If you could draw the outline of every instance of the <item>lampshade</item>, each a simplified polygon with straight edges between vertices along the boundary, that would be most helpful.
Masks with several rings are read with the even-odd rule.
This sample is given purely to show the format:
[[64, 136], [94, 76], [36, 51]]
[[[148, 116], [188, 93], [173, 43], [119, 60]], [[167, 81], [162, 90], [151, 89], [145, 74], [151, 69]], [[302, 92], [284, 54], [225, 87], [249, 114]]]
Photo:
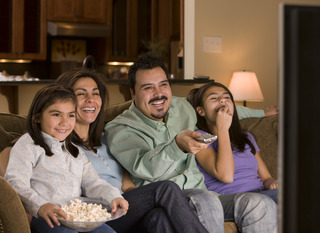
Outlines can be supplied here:
[[259, 102], [264, 100], [264, 98], [259, 84], [257, 78], [256, 74], [253, 72], [242, 71], [240, 72], [234, 72], [230, 82], [229, 89], [231, 92], [233, 96], [235, 101], [252, 101]]

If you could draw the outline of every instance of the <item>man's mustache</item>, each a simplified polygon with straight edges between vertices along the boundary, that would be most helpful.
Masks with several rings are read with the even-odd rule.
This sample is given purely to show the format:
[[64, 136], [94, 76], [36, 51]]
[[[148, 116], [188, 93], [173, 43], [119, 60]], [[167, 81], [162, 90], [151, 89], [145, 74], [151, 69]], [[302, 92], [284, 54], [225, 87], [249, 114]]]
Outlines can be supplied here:
[[162, 99], [167, 100], [169, 99], [165, 96], [160, 96], [162, 97], [156, 97], [150, 100], [148, 103], [149, 104], [155, 101], [164, 100]]

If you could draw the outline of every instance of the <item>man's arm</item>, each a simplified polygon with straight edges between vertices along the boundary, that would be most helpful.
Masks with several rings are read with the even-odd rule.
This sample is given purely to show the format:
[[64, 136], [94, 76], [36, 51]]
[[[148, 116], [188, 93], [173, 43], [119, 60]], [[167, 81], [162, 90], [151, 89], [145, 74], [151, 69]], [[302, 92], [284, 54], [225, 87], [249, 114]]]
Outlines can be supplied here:
[[238, 114], [239, 120], [246, 118], [254, 117], [259, 118], [267, 117], [271, 116], [276, 115], [278, 114], [278, 110], [277, 106], [272, 105], [265, 110], [259, 109], [252, 109], [244, 106], [238, 105], [236, 105], [237, 112]]
[[128, 126], [111, 124], [107, 126], [107, 127], [105, 132], [108, 146], [111, 152], [120, 163], [132, 176], [152, 182], [164, 179], [175, 171], [179, 165], [180, 158], [186, 158], [187, 154], [181, 151], [173, 138], [169, 138], [162, 143], [157, 144], [153, 138], [149, 137], [144, 133]]
[[198, 153], [201, 150], [207, 148], [208, 144], [195, 140], [195, 138], [200, 137], [202, 133], [198, 132], [189, 130], [184, 130], [175, 137], [176, 144], [177, 144], [181, 151], [182, 151], [194, 154], [194, 155]]

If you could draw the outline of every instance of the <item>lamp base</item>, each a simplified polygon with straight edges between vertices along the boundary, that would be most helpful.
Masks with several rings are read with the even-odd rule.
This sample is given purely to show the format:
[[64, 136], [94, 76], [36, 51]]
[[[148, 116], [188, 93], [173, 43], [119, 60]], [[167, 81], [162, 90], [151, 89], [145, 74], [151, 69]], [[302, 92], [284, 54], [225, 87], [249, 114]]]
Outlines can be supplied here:
[[247, 104], [247, 103], [244, 99], [243, 103], [243, 107], [244, 105], [246, 108]]

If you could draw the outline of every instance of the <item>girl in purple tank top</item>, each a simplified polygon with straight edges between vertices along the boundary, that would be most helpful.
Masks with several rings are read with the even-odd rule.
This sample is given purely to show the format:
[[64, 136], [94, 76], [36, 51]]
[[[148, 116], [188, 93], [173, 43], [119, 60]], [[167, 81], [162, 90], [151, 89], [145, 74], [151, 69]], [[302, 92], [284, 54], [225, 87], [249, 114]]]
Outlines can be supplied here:
[[198, 120], [197, 127], [202, 134], [209, 133], [218, 136], [217, 141], [210, 143], [207, 148], [200, 151], [196, 154], [196, 158], [199, 169], [204, 175], [205, 179], [205, 183], [208, 189], [223, 194], [230, 194], [242, 192], [258, 192], [269, 196], [277, 203], [277, 194], [278, 182], [270, 174], [260, 155], [260, 151], [252, 135], [248, 132], [244, 132], [241, 128], [232, 94], [224, 85], [216, 82], [212, 82], [201, 87], [191, 90], [188, 96], [188, 100], [196, 110]]

